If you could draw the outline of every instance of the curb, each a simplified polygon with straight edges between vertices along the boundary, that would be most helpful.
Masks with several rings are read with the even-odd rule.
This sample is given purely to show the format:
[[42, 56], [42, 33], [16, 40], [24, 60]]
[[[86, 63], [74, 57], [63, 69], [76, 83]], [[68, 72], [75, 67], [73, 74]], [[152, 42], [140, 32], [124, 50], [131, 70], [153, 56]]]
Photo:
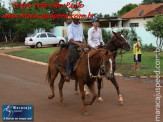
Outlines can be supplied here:
[[26, 47], [27, 46], [17, 46], [13, 47], [1, 47], [0, 50], [4, 50], [11, 49], [18, 49]]
[[[130, 78], [134, 78], [147, 79], [156, 79], [156, 75], [151, 75], [149, 76], [130, 76]], [[161, 75], [160, 74], [160, 79], [163, 79], [163, 76]]]
[[46, 66], [48, 66], [48, 63], [44, 63], [39, 61], [29, 60], [31, 59], [22, 58], [15, 56], [9, 55], [2, 53], [0, 55], [9, 57], [17, 59], [24, 61], [26, 61], [32, 63], [38, 64]]

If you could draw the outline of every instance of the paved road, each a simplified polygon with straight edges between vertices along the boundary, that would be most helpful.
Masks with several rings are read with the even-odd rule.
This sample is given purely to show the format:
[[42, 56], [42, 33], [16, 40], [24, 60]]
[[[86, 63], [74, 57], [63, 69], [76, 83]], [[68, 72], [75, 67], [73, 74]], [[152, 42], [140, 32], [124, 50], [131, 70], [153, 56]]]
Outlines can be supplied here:
[[[14, 104], [18, 105], [25, 104], [32, 104], [34, 107], [34, 122], [82, 122], [86, 121], [91, 122], [148, 122], [155, 122], [155, 103], [154, 98], [155, 90], [154, 83], [147, 83], [137, 80], [133, 80], [117, 79], [124, 99], [124, 106], [119, 106], [117, 99], [117, 95], [115, 89], [110, 81], [104, 80], [104, 87], [102, 90], [102, 96], [104, 99], [104, 103], [98, 103], [97, 101], [92, 105], [87, 107], [91, 115], [89, 116], [83, 116], [81, 113], [81, 102], [80, 95], [74, 95], [74, 80], [69, 83], [65, 83], [63, 91], [66, 105], [64, 106], [60, 104], [59, 99], [58, 89], [58, 85], [59, 75], [55, 83], [55, 91], [56, 96], [51, 100], [48, 99], [48, 94], [49, 96], [50, 90], [48, 84], [45, 80], [46, 70], [47, 72], [47, 67], [42, 65], [34, 64], [3, 56], [0, 56], [0, 106], [6, 104]], [[0, 111], [0, 122], [2, 119], [1, 113], [2, 114]], [[88, 96], [86, 99], [90, 99]], [[161, 90], [161, 94], [163, 93]]]

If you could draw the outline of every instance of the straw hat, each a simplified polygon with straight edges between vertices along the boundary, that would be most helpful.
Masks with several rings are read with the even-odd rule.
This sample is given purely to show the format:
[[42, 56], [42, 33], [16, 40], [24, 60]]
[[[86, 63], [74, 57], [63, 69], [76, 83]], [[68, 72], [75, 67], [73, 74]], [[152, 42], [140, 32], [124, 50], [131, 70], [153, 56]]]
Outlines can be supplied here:
[[80, 19], [80, 12], [78, 11], [73, 11], [72, 14], [72, 19]]

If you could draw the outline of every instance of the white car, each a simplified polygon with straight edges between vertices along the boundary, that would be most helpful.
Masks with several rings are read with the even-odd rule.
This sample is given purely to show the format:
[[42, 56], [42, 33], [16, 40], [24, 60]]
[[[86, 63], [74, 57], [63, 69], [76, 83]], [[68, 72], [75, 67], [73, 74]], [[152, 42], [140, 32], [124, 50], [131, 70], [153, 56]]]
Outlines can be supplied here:
[[25, 38], [25, 45], [27, 46], [31, 46], [29, 47], [34, 48], [36, 46], [38, 48], [40, 48], [44, 45], [55, 45], [60, 44], [66, 42], [65, 38], [63, 37], [58, 37], [51, 33], [47, 32], [40, 32], [42, 33], [37, 33], [33, 34], [28, 37]]

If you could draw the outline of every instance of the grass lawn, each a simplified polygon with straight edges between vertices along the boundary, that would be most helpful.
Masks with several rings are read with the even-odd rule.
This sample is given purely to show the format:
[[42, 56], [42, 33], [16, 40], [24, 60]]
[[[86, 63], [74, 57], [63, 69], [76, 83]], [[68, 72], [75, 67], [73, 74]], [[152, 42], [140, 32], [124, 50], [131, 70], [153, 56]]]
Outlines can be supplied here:
[[[122, 64], [120, 68], [119, 65], [121, 59], [121, 55], [117, 56], [116, 61], [118, 65], [117, 68], [116, 72], [120, 72], [121, 73], [125, 76], [132, 76], [130, 75], [136, 76], [140, 76], [145, 75], [143, 76], [155, 75], [154, 70], [156, 70], [155, 65], [156, 57], [155, 59], [156, 54], [155, 52], [142, 50], [142, 56], [141, 69], [140, 71], [136, 71], [132, 69], [134, 65], [133, 59], [133, 55], [132, 51], [126, 52], [123, 56], [122, 60]], [[160, 71], [163, 71], [163, 53], [162, 51], [160, 58], [160, 65], [162, 66], [160, 66], [162, 70]], [[161, 72], [161, 75], [163, 75], [163, 72]]]
[[0, 47], [8, 47], [21, 46], [25, 46], [24, 43], [19, 43], [13, 42], [9, 42], [7, 43], [0, 43]]
[[9, 53], [6, 53], [11, 55], [20, 57], [29, 59], [43, 62], [48, 63], [48, 60], [51, 53], [57, 49], [58, 49], [58, 47], [54, 47], [52, 48], [38, 48], [28, 49], [17, 51], [7, 52]]
[[[123, 53], [122, 63], [121, 67], [119, 67], [120, 59], [121, 61], [121, 57], [119, 54], [116, 59], [117, 64], [117, 68], [116, 72], [123, 74], [125, 76], [132, 76], [130, 75], [137, 76], [147, 75], [145, 76], [154, 75], [155, 75], [154, 70], [156, 69], [155, 66], [155, 53], [151, 51], [142, 51], [142, 55], [141, 70], [139, 71], [135, 71], [131, 68], [133, 68], [134, 61], [133, 63], [133, 55], [132, 50], [128, 52], [127, 51], [124, 55]], [[52, 48], [42, 48], [38, 49], [38, 48], [31, 49], [27, 49], [19, 51], [16, 51], [8, 52], [8, 54], [12, 55], [29, 59], [43, 62], [48, 63], [48, 60], [51, 53], [57, 49], [58, 49], [58, 47], [54, 47]], [[163, 53], [161, 53], [160, 59], [161, 67], [161, 71], [163, 71]], [[163, 75], [163, 72], [161, 72], [161, 75]]]

